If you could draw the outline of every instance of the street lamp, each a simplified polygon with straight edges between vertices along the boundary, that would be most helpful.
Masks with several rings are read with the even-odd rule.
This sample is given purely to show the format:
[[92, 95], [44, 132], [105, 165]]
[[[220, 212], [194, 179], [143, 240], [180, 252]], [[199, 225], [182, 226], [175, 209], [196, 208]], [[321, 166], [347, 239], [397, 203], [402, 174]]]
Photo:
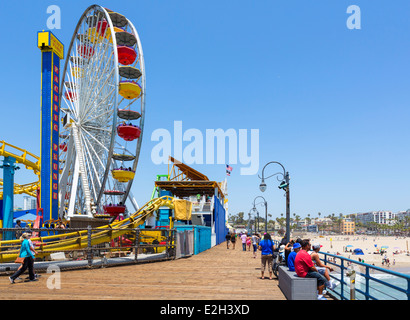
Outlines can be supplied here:
[[[256, 211], [255, 200], [258, 198], [262, 198], [264, 200], [265, 212], [265, 233], [267, 233], [267, 202], [264, 197], [260, 196], [258, 196], [254, 199], [253, 204], [254, 208]], [[265, 185], [265, 191], [266, 189], [266, 183]]]
[[248, 230], [252, 230], [251, 217], [251, 211], [249, 211], [248, 216]]
[[259, 232], [259, 213], [255, 206], [250, 210], [255, 213], [256, 211], [256, 214], [254, 222], [254, 226], [255, 232]]
[[[262, 170], [262, 174], [261, 181], [260, 186], [259, 184], [260, 191], [265, 192], [267, 187], [265, 180], [271, 177], [279, 174], [282, 175], [282, 180], [279, 186], [278, 187], [279, 189], [283, 189], [286, 193], [286, 241], [289, 242], [290, 236], [290, 198], [289, 173], [281, 163], [274, 161], [273, 161], [266, 163]], [[283, 169], [283, 173], [279, 172], [265, 178], [264, 173], [265, 167], [272, 163], [275, 163], [280, 165]]]

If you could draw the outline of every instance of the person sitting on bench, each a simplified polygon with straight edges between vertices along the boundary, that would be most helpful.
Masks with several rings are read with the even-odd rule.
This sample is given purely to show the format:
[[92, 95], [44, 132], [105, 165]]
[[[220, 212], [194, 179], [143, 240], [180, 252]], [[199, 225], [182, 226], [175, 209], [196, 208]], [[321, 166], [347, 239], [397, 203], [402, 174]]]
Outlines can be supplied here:
[[325, 286], [326, 281], [325, 277], [320, 274], [314, 265], [310, 255], [307, 253], [310, 251], [311, 245], [309, 240], [307, 239], [301, 241], [301, 250], [297, 254], [295, 258], [295, 269], [296, 273], [299, 277], [306, 278], [317, 278], [318, 300], [328, 300], [323, 297], [323, 290]]

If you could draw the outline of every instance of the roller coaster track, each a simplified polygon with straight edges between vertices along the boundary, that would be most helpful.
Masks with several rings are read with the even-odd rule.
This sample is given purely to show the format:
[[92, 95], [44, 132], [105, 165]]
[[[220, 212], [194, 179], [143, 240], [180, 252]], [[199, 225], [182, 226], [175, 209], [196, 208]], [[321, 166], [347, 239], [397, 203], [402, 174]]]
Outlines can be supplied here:
[[[33, 197], [36, 197], [36, 191], [39, 187], [39, 181], [21, 185], [15, 183], [14, 186], [14, 194], [20, 194], [24, 193]], [[0, 188], [0, 199], [4, 198], [3, 197], [3, 193]], [[0, 179], [0, 185], [2, 188], [3, 184], [3, 179]]]
[[[173, 198], [169, 196], [164, 196], [149, 201], [142, 207], [128, 218], [121, 221], [117, 221], [111, 224], [99, 227], [94, 230], [91, 237], [91, 244], [92, 246], [110, 241], [125, 234], [131, 234], [132, 230], [143, 224], [148, 217], [161, 207], [166, 206], [171, 209], [174, 209], [174, 205]], [[88, 244], [88, 237], [87, 230], [42, 237], [30, 238], [35, 245], [37, 253], [36, 257], [42, 257], [47, 256], [54, 252], [61, 251], [66, 251], [86, 248]], [[16, 247], [20, 245], [20, 240], [8, 240], [6, 241], [0, 241], [0, 263], [13, 261], [17, 258], [19, 251]]]
[[[33, 170], [36, 175], [40, 178], [40, 158], [37, 156], [25, 150], [7, 143], [4, 141], [0, 140], [0, 156], [9, 157], [9, 156], [15, 158], [17, 163], [24, 165], [26, 169]], [[39, 181], [21, 185], [17, 184], [14, 184], [14, 194], [20, 194], [24, 193], [34, 197], [36, 196], [36, 191], [39, 185]], [[0, 179], [0, 187], [1, 185], [0, 194], [0, 199], [4, 198], [3, 197], [3, 190], [2, 192], [3, 181], [4, 180]]]

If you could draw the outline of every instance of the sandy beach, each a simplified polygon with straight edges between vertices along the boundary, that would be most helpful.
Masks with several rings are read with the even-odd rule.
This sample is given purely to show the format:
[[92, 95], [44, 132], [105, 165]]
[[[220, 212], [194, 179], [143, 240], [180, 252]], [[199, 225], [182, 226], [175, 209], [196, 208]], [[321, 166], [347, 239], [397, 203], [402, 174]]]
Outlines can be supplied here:
[[[359, 261], [359, 257], [365, 263], [392, 270], [404, 273], [410, 273], [410, 255], [409, 251], [410, 245], [410, 238], [406, 237], [357, 235], [353, 236], [341, 235], [323, 236], [319, 236], [316, 234], [308, 234], [303, 237], [310, 239], [311, 244], [318, 243], [322, 246], [320, 251], [335, 254], [339, 254], [347, 258]], [[383, 246], [388, 246], [385, 253], [381, 254], [374, 254]], [[359, 248], [363, 251], [364, 255], [354, 255], [353, 250], [357, 248]], [[382, 261], [386, 256], [389, 260], [391, 266], [383, 265]], [[347, 246], [348, 252], [344, 252]]]

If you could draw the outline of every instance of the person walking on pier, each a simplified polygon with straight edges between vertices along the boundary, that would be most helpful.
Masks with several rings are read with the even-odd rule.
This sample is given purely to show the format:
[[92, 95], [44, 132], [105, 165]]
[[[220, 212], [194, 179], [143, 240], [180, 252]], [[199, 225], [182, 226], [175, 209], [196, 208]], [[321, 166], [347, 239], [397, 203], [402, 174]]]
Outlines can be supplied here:
[[235, 248], [236, 239], [236, 235], [235, 231], [233, 231], [231, 237], [230, 242], [231, 240], [232, 246], [233, 251]]
[[275, 249], [274, 244], [269, 233], [265, 233], [263, 238], [264, 239], [260, 241], [259, 246], [259, 250], [261, 250], [261, 279], [265, 279], [264, 274], [265, 269], [266, 267], [266, 263], [268, 263], [268, 267], [270, 278], [268, 279], [272, 280], [272, 276], [273, 256], [273, 252]]
[[247, 237], [246, 233], [244, 233], [240, 236], [242, 243], [243, 251], [246, 251], [246, 245]]
[[256, 232], [252, 235], [252, 240], [253, 252], [253, 256], [255, 259], [257, 255], [257, 251], [258, 243], [260, 239]]
[[24, 261], [21, 268], [20, 268], [10, 277], [9, 278], [10, 282], [13, 284], [15, 279], [19, 277], [28, 267], [29, 271], [29, 281], [35, 281], [39, 280], [35, 277], [34, 270], [34, 255], [31, 249], [30, 245], [29, 238], [31, 235], [28, 233], [23, 233], [19, 240], [22, 241], [22, 242], [19, 254], [19, 257], [24, 258]]
[[229, 249], [230, 242], [231, 236], [232, 235], [228, 232], [225, 238], [226, 238], [226, 241], [227, 249]]

